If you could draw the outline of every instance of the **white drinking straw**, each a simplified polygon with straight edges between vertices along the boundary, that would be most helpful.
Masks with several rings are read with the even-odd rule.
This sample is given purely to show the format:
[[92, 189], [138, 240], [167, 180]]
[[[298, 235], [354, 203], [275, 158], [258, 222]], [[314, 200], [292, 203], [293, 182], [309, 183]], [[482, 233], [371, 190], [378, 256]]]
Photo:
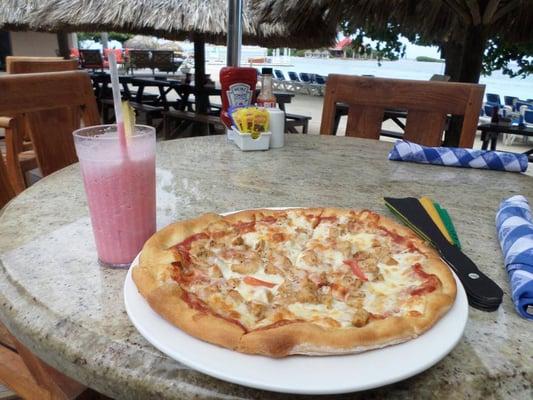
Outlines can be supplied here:
[[127, 158], [127, 144], [126, 140], [124, 122], [122, 113], [121, 100], [121, 96], [117, 65], [114, 51], [111, 51], [108, 56], [112, 89], [114, 108], [119, 139], [120, 145], [123, 153]]

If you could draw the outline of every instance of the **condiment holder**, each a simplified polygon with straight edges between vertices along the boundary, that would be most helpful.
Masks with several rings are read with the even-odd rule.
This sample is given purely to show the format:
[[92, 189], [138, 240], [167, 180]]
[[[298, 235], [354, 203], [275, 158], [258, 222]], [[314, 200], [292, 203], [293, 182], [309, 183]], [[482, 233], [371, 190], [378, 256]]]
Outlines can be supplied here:
[[272, 135], [270, 131], [260, 133], [257, 138], [253, 138], [251, 134], [247, 133], [242, 133], [238, 131], [234, 126], [230, 131], [228, 128], [228, 138], [234, 142], [242, 151], [249, 151], [268, 150], [270, 145], [271, 135]]

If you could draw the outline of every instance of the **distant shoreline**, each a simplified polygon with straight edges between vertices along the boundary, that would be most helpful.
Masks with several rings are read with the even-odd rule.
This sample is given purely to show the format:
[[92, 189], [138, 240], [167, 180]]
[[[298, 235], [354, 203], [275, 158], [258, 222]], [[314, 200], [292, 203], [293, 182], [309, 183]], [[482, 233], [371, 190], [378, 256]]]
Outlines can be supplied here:
[[[379, 67], [377, 60], [372, 60], [331, 58], [327, 59], [297, 57], [283, 58], [272, 58], [272, 63], [290, 63], [290, 66], [286, 65], [273, 67], [280, 70], [288, 77], [288, 72], [293, 71], [297, 73], [312, 73], [326, 76], [333, 73], [337, 74], [358, 75], [372, 75], [378, 77], [401, 79], [427, 80], [434, 74], [444, 74], [445, 62], [421, 62], [414, 59], [382, 60]], [[505, 75], [500, 71], [495, 71], [489, 76], [481, 76], [480, 83], [486, 86], [485, 93], [495, 93], [501, 96], [514, 96], [524, 99], [533, 98], [533, 75], [526, 78], [511, 78]], [[214, 76], [218, 76], [218, 72], [222, 65], [209, 65], [209, 72]], [[242, 66], [248, 65], [243, 61]]]

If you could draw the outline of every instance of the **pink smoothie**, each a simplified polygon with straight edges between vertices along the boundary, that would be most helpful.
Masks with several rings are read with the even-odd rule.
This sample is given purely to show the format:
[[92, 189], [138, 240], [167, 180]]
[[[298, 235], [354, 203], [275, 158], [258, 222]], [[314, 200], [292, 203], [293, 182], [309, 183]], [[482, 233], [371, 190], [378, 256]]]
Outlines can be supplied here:
[[128, 158], [122, 157], [118, 144], [105, 141], [91, 144], [90, 149], [81, 149], [77, 142], [78, 152], [99, 260], [104, 264], [115, 265], [129, 264], [140, 251], [144, 243], [156, 230], [155, 162], [155, 138], [133, 138], [128, 146]]

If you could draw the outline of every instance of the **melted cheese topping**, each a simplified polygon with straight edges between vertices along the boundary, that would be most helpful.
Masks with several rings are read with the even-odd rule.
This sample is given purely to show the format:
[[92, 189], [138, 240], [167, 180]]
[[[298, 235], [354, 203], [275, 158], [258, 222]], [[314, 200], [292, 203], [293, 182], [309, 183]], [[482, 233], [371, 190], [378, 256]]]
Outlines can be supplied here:
[[[302, 319], [327, 327], [336, 324], [341, 327], [363, 326], [371, 315], [381, 317], [393, 315], [404, 315], [412, 311], [423, 313], [425, 309], [425, 296], [414, 296], [409, 293], [423, 284], [423, 278], [414, 272], [412, 266], [417, 262], [423, 266], [426, 259], [424, 254], [397, 244], [392, 247], [390, 238], [376, 227], [370, 227], [347, 216], [342, 216], [335, 221], [319, 219], [319, 215], [307, 215], [297, 210], [286, 210], [281, 220], [276, 221], [257, 219], [253, 231], [239, 235], [238, 230], [215, 240], [215, 245], [208, 248], [208, 256], [203, 260], [200, 255], [194, 254], [195, 263], [205, 263], [198, 269], [206, 273], [208, 278], [189, 285], [188, 290], [194, 291], [211, 307], [221, 307], [215, 311], [223, 315], [240, 315], [239, 322], [249, 329], [269, 325], [281, 319]], [[363, 224], [356, 232], [350, 232], [347, 224]], [[201, 251], [202, 246], [194, 246], [195, 251]], [[229, 312], [227, 307], [232, 307], [233, 313]]]
[[329, 307], [323, 304], [295, 303], [289, 305], [288, 308], [296, 317], [309, 321], [314, 321], [320, 324], [321, 320], [325, 318], [331, 318], [339, 322], [342, 327], [347, 327], [352, 326], [353, 309], [347, 306], [346, 303], [338, 301], [334, 301], [332, 305]]
[[342, 236], [342, 239], [350, 242], [354, 245], [355, 249], [354, 251], [368, 251], [372, 249], [372, 242], [375, 238], [377, 236], [372, 234], [366, 233], [351, 233], [349, 232]]

